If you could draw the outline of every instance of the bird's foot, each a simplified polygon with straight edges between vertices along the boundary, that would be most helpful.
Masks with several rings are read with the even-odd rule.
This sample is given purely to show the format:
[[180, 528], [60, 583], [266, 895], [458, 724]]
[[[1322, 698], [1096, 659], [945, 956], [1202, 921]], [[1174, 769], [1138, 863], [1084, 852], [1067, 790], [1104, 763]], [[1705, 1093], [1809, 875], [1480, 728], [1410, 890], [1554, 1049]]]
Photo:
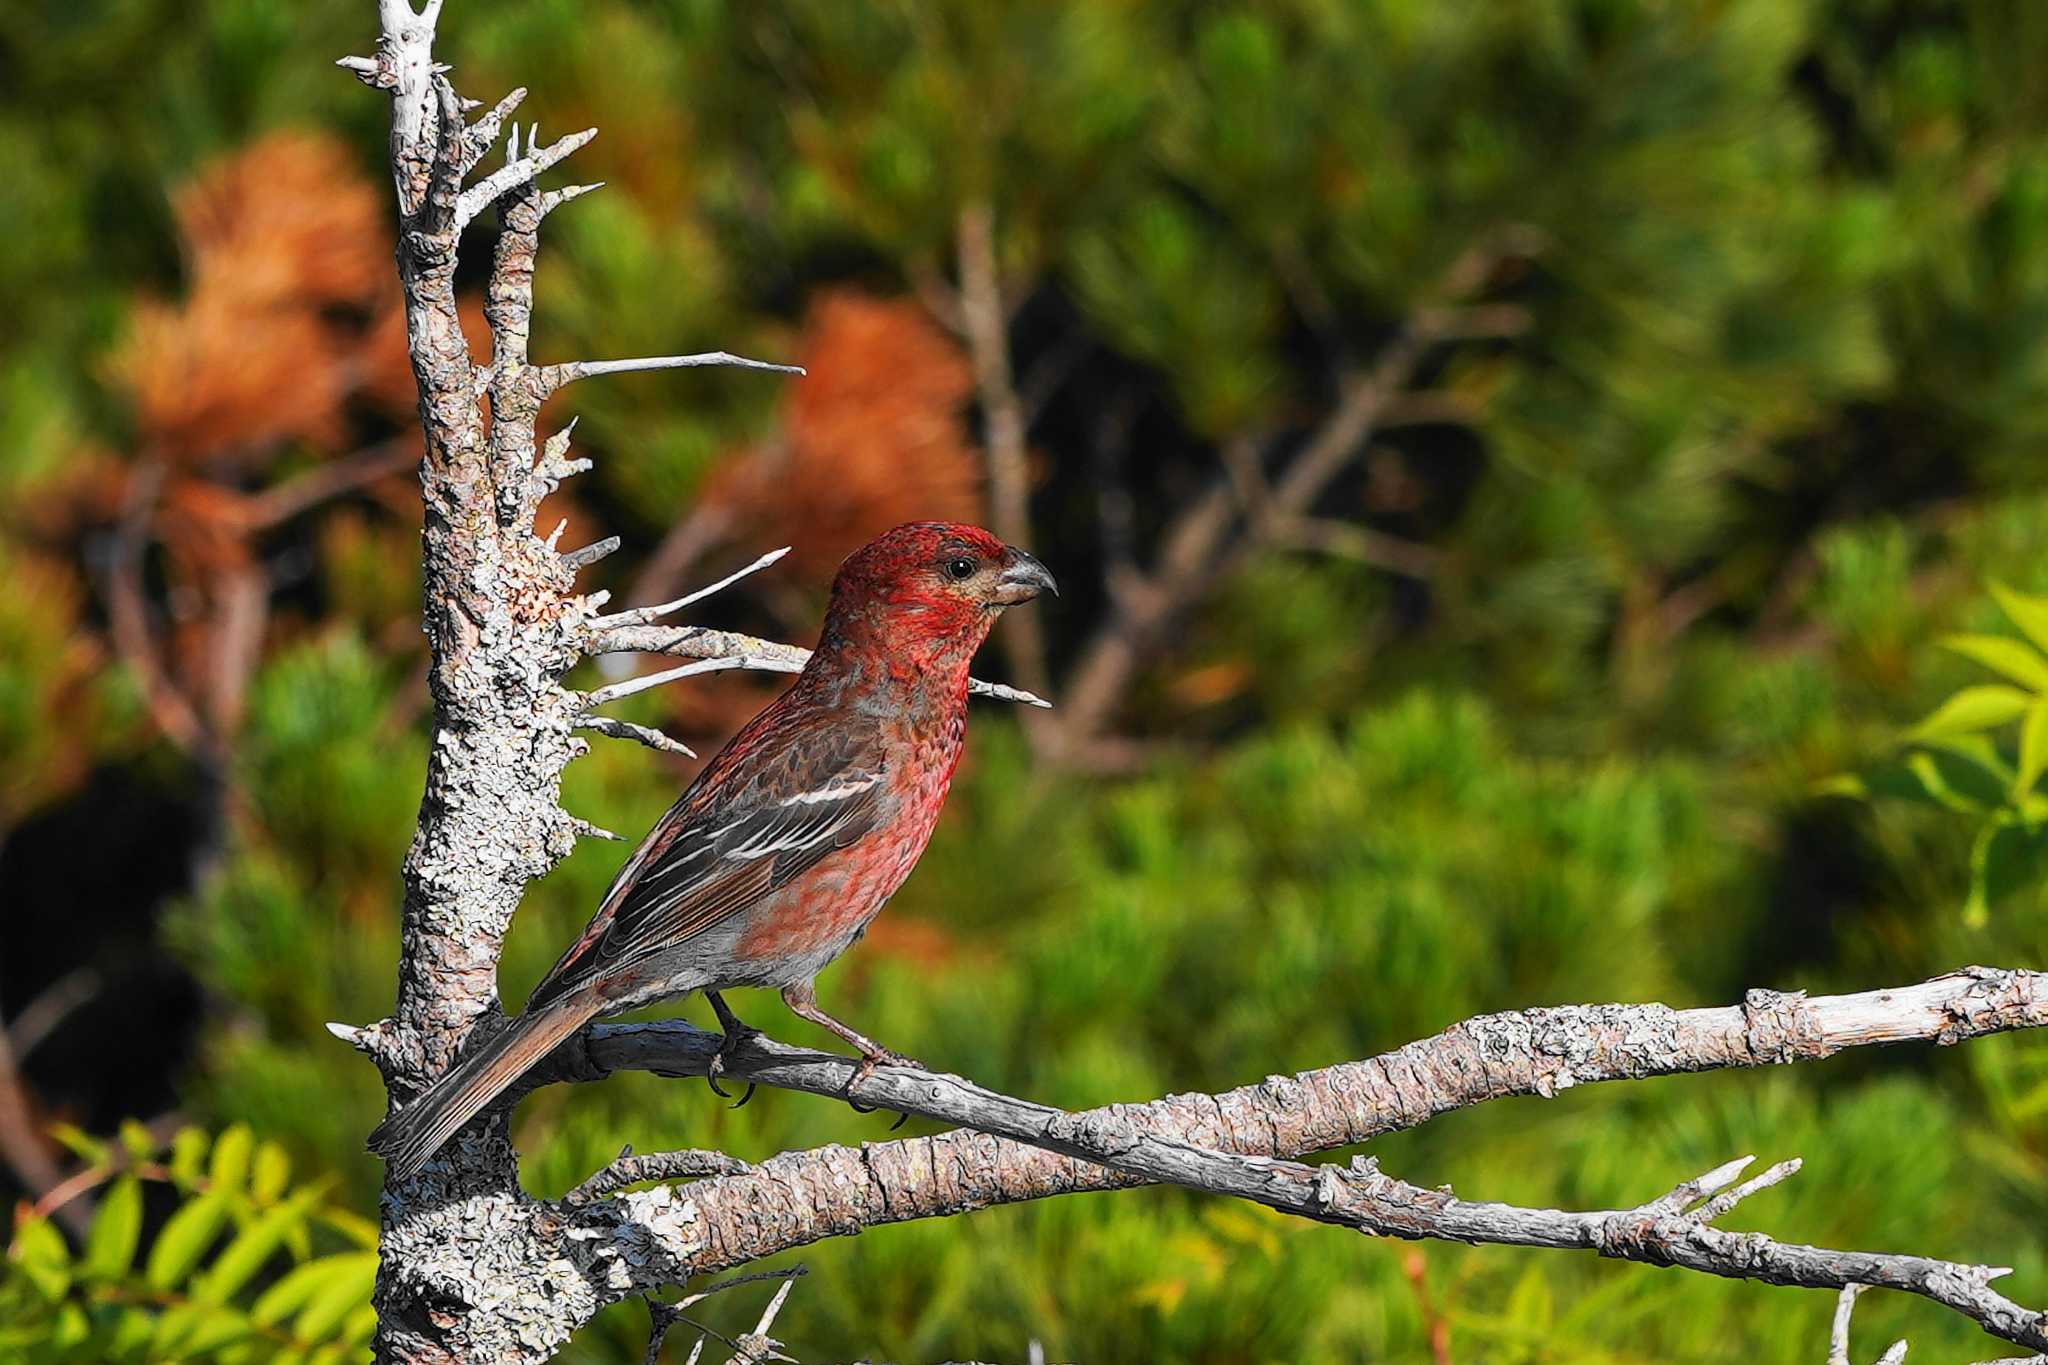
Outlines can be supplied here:
[[[723, 1035], [721, 1045], [707, 1066], [706, 1080], [709, 1088], [722, 1099], [731, 1097], [718, 1083], [718, 1077], [726, 1071], [728, 1058], [762, 1034], [761, 1030], [745, 1024], [735, 1016], [717, 993], [707, 993], [719, 1018]], [[755, 1093], [756, 1085], [750, 1080], [743, 1096], [730, 1107], [736, 1109], [748, 1103]]]
[[[855, 1112], [864, 1114], [875, 1112], [880, 1106], [865, 1105], [852, 1097], [852, 1092], [863, 1086], [872, 1076], [876, 1069], [883, 1066], [900, 1067], [918, 1070], [929, 1070], [922, 1062], [885, 1048], [876, 1047], [864, 1053], [848, 1083], [848, 1104]], [[903, 1113], [888, 1131], [894, 1131], [908, 1121], [909, 1114]]]

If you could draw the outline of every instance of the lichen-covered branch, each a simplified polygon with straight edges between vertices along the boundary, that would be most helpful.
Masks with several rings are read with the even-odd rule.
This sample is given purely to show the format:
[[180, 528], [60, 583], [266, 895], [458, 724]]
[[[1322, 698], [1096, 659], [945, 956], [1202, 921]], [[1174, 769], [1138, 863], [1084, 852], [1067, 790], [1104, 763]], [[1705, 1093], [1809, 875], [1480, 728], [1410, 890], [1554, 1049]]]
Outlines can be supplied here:
[[[2048, 1026], [2048, 974], [1971, 967], [1918, 985], [1823, 998], [1754, 990], [1740, 1006], [1679, 1010], [1660, 1005], [1570, 1006], [1482, 1016], [1384, 1055], [1212, 1095], [1185, 1095], [1074, 1114], [988, 1091], [958, 1077], [900, 1068], [878, 1068], [850, 1097], [964, 1126], [963, 1132], [782, 1155], [741, 1176], [693, 1185], [686, 1202], [663, 1190], [629, 1197], [597, 1215], [612, 1235], [629, 1237], [653, 1275], [705, 1273], [867, 1227], [1067, 1193], [1167, 1181], [1385, 1235], [1592, 1249], [1604, 1255], [1810, 1288], [1862, 1283], [1917, 1292], [1965, 1313], [1994, 1335], [2024, 1346], [2048, 1346], [2048, 1320], [1992, 1292], [1985, 1269], [1917, 1257], [1799, 1247], [1711, 1226], [1737, 1200], [1797, 1169], [1786, 1162], [1732, 1191], [1733, 1177], [1700, 1185], [1696, 1211], [1669, 1196], [1631, 1210], [1577, 1213], [1473, 1203], [1387, 1179], [1373, 1168], [1306, 1167], [1286, 1159], [1418, 1125], [1442, 1113], [1510, 1095], [1554, 1095], [1575, 1084], [1819, 1059], [1847, 1047], [1916, 1041], [1950, 1044], [1994, 1032]], [[587, 1079], [626, 1067], [702, 1075], [719, 1045], [718, 1035], [670, 1023], [598, 1027], [544, 1079]], [[728, 1077], [844, 1097], [854, 1062], [756, 1039], [726, 1059]], [[593, 1255], [609, 1264], [608, 1242], [593, 1238]], [[633, 1293], [630, 1273], [614, 1286]]]
[[[562, 553], [532, 525], [540, 498], [589, 462], [568, 460], [566, 428], [538, 450], [534, 422], [542, 401], [577, 368], [529, 364], [533, 277], [542, 217], [583, 188], [541, 193], [535, 178], [590, 140], [583, 132], [541, 148], [537, 129], [507, 122], [523, 92], [508, 94], [472, 128], [432, 50], [441, 1], [380, 0], [377, 54], [340, 63], [393, 102], [390, 151], [398, 214], [398, 267], [422, 422], [423, 574], [434, 735], [415, 837], [403, 866], [402, 951], [393, 1017], [350, 1037], [379, 1063], [395, 1101], [416, 1093], [447, 1065], [470, 1030], [497, 1017], [496, 969], [505, 934], [528, 882], [550, 870], [592, 827], [560, 806], [561, 772], [582, 751], [583, 698], [560, 685], [565, 672], [587, 654], [587, 626], [600, 601], [576, 593], [575, 572], [599, 556], [584, 550]], [[381, 1360], [541, 1360], [595, 1310], [521, 1191], [501, 1115], [484, 1116], [447, 1147], [430, 1175], [386, 1186], [377, 1303]], [[490, 364], [476, 364], [459, 324], [454, 283], [462, 228], [493, 208], [500, 227], [484, 292]], [[506, 166], [464, 185], [504, 130]]]

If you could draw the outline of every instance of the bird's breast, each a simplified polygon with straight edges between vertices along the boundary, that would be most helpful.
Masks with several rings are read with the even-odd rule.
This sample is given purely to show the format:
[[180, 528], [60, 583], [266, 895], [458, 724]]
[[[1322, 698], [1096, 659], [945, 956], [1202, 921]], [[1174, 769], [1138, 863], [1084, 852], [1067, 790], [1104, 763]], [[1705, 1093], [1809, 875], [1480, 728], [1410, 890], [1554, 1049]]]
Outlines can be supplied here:
[[830, 855], [750, 911], [733, 949], [738, 957], [757, 964], [786, 963], [806, 979], [848, 947], [908, 877], [929, 842], [959, 760], [965, 725], [943, 726], [927, 737], [911, 737], [898, 750], [908, 760], [889, 765], [893, 811], [888, 820], [852, 845]]

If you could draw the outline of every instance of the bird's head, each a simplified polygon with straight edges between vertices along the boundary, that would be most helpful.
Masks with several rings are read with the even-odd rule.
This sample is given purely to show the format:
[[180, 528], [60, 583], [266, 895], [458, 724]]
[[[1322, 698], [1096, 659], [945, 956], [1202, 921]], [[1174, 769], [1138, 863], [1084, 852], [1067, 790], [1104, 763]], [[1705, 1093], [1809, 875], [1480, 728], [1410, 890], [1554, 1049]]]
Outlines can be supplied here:
[[922, 522], [901, 525], [873, 540], [846, 558], [834, 581], [825, 635], [862, 635], [905, 649], [922, 643], [978, 645], [1002, 609], [1031, 601], [1045, 591], [1057, 592], [1055, 581], [1043, 564], [1027, 552], [1007, 545], [984, 529], [960, 523]]

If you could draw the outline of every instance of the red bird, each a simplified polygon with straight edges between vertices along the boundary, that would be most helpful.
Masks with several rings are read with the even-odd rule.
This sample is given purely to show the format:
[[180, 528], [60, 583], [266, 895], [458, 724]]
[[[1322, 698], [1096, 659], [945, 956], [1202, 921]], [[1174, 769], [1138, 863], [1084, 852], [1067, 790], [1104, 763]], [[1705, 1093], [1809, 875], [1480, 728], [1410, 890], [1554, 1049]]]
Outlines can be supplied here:
[[864, 1071], [905, 1060], [820, 1010], [812, 990], [814, 976], [850, 946], [905, 879], [927, 845], [962, 753], [971, 659], [1003, 609], [1058, 589], [1040, 561], [975, 527], [942, 522], [899, 526], [852, 554], [837, 573], [819, 645], [794, 684], [738, 732], [647, 835], [614, 880], [593, 920], [532, 993], [521, 1016], [466, 1054], [422, 1095], [384, 1121], [368, 1141], [400, 1178], [412, 1175], [458, 1130], [557, 1045], [593, 1019], [698, 990], [705, 992], [725, 1031], [719, 1060], [748, 1034], [717, 993], [731, 987], [776, 987], [790, 1010], [840, 1036], [860, 1051]]

